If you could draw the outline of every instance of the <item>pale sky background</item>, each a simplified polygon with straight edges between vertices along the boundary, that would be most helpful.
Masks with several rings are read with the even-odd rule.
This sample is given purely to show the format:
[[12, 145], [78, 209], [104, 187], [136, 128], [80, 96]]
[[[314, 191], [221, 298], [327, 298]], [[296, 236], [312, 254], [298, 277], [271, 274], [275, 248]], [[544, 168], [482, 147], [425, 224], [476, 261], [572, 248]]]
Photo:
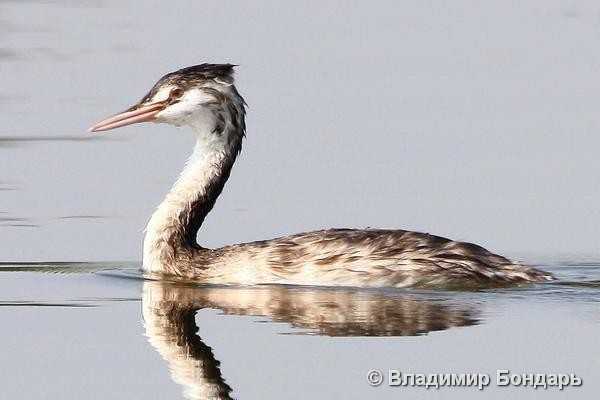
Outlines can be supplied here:
[[112, 132], [104, 140], [74, 141], [65, 137], [88, 138], [88, 125], [137, 101], [166, 72], [201, 62], [230, 62], [238, 64], [238, 87], [249, 103], [248, 132], [243, 153], [220, 200], [202, 228], [198, 242], [209, 247], [328, 227], [379, 227], [413, 229], [478, 243], [498, 252], [523, 258], [599, 257], [600, 185], [598, 176], [600, 65], [600, 4], [594, 1], [428, 2], [331, 2], [151, 1], [143, 2], [101, 1], [0, 1], [0, 18], [0, 195], [0, 261], [140, 260], [144, 224], [177, 175], [193, 146], [190, 132], [160, 125], [139, 125]]

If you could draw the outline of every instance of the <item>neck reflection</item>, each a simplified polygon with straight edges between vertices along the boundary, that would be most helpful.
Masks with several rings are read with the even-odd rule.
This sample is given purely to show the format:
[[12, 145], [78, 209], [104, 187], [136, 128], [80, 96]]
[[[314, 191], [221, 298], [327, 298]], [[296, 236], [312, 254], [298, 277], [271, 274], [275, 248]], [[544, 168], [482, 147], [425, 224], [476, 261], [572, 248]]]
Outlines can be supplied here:
[[143, 287], [143, 313], [148, 340], [168, 364], [173, 380], [184, 387], [184, 396], [189, 399], [230, 399], [232, 390], [221, 374], [219, 361], [215, 359], [212, 349], [203, 342], [198, 333], [195, 317], [197, 310], [205, 308], [220, 309], [224, 314], [262, 316], [276, 322], [285, 322], [307, 334], [330, 336], [415, 336], [462, 326], [469, 326], [478, 323], [477, 310], [470, 306], [403, 292], [366, 291], [347, 289], [319, 289], [272, 286], [240, 288], [191, 286], [172, 282], [146, 281]]

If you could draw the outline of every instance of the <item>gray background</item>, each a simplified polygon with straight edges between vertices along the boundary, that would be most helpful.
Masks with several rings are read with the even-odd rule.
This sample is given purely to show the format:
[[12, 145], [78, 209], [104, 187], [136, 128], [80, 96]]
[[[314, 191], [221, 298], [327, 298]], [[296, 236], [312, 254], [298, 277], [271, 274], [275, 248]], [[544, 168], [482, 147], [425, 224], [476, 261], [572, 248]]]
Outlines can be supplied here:
[[479, 243], [502, 253], [524, 258], [597, 257], [600, 189], [597, 170], [600, 45], [600, 5], [593, 1], [539, 1], [500, 2], [458, 1], [452, 3], [415, 1], [366, 2], [98, 1], [0, 1], [0, 195], [0, 260], [139, 260], [143, 226], [172, 183], [191, 149], [193, 136], [183, 129], [154, 125], [127, 127], [98, 140], [87, 140], [86, 128], [99, 119], [121, 110], [137, 100], [166, 72], [199, 62], [234, 62], [238, 67], [238, 87], [249, 103], [248, 136], [244, 150], [221, 199], [201, 230], [199, 242], [210, 247], [326, 227], [392, 227], [419, 230]]

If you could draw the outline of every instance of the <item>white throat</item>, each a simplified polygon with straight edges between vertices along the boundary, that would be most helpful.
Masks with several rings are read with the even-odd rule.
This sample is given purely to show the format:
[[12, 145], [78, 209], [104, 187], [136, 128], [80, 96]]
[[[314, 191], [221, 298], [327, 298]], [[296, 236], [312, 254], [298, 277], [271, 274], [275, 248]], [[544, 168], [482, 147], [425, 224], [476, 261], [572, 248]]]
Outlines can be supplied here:
[[143, 250], [143, 269], [148, 272], [164, 272], [168, 266], [177, 264], [177, 257], [195, 251], [203, 250], [196, 243], [196, 233], [206, 215], [210, 211], [229, 175], [230, 170], [241, 147], [243, 131], [236, 130], [230, 119], [220, 118], [221, 126], [217, 123], [218, 114], [208, 110], [205, 114], [187, 122], [196, 135], [196, 143], [192, 154], [186, 163], [185, 167], [170, 191], [154, 213], [147, 224]]

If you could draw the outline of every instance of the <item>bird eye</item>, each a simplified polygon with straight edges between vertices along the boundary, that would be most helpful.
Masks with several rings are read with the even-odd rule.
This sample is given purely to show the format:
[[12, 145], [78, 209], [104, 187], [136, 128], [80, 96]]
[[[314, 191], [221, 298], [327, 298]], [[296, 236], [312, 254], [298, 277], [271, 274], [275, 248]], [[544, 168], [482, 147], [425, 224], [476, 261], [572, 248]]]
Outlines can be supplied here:
[[176, 99], [180, 98], [183, 94], [183, 89], [179, 88], [175, 88], [170, 92], [170, 96], [168, 96], [172, 99]]

